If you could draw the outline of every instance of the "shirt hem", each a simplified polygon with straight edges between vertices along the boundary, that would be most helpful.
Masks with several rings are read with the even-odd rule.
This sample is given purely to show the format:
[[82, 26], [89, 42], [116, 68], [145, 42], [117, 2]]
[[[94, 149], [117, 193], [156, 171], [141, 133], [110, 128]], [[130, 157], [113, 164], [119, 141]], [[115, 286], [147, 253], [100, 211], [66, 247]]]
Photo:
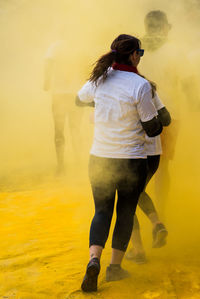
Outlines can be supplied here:
[[147, 151], [147, 154], [146, 152], [147, 156], [162, 155], [162, 151], [157, 151], [159, 152], [155, 152], [151, 153], [153, 152], [149, 153]]
[[90, 151], [90, 154], [98, 157], [107, 158], [125, 159], [147, 159], [147, 155], [126, 155], [120, 154], [114, 153], [116, 154], [105, 153], [101, 153]]

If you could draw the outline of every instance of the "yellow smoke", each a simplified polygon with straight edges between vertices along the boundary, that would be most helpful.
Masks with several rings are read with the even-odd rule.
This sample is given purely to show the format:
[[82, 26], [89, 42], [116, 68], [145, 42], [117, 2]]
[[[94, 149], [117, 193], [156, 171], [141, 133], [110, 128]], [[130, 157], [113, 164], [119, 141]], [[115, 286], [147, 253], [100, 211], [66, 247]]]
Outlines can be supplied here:
[[[151, 228], [147, 219], [139, 212], [144, 242], [147, 254], [152, 255], [154, 263], [158, 257], [164, 261], [150, 269], [158, 279], [160, 267], [164, 268], [173, 260], [184, 259], [186, 254], [195, 257], [199, 255], [199, 229], [200, 225], [199, 178], [200, 161], [199, 154], [199, 127], [200, 123], [199, 86], [198, 82], [200, 66], [198, 51], [200, 42], [198, 18], [200, 14], [197, 1], [189, 1], [131, 0], [73, 0], [38, 0], [32, 1], [10, 0], [0, 2], [0, 40], [1, 44], [0, 59], [0, 122], [1, 126], [0, 167], [2, 211], [3, 227], [1, 233], [2, 246], [0, 250], [3, 257], [0, 263], [3, 270], [1, 277], [3, 286], [0, 295], [9, 298], [62, 298], [79, 287], [87, 259], [87, 243], [89, 224], [93, 211], [93, 205], [87, 175], [87, 163], [92, 137], [92, 126], [89, 122], [90, 107], [84, 110], [80, 128], [82, 137], [80, 148], [84, 162], [81, 169], [74, 156], [67, 122], [65, 127], [66, 145], [65, 151], [67, 175], [61, 185], [55, 184], [54, 175], [56, 160], [54, 145], [54, 131], [51, 108], [51, 93], [43, 92], [44, 68], [44, 57], [49, 46], [57, 40], [64, 39], [68, 42], [68, 74], [77, 76], [77, 91], [87, 79], [96, 59], [108, 50], [113, 39], [121, 32], [142, 37], [145, 33], [143, 20], [148, 10], [159, 9], [165, 11], [172, 26], [169, 38], [177, 52], [173, 65], [167, 77], [176, 72], [181, 87], [171, 91], [170, 86], [165, 88], [177, 98], [180, 127], [174, 159], [170, 164], [171, 183], [168, 200], [166, 204], [166, 224], [169, 231], [169, 245], [160, 253], [153, 253], [151, 249]], [[157, 287], [156, 281], [149, 282], [144, 269], [137, 269], [127, 263], [138, 278], [136, 279], [141, 292], [135, 287], [131, 290], [146, 298], [168, 298], [163, 296], [162, 283]], [[131, 286], [126, 284], [109, 291], [104, 287], [108, 298], [132, 298], [126, 291]], [[152, 64], [153, 69], [169, 57], [175, 54], [165, 51]], [[147, 190], [156, 199], [153, 180]], [[153, 285], [153, 291], [145, 290], [145, 284], [141, 280], [146, 276], [146, 284], [149, 288]], [[57, 277], [53, 270], [45, 268], [49, 262], [51, 267], [59, 272]], [[78, 292], [70, 298], [81, 298]], [[108, 252], [106, 251], [104, 260], [109, 261]], [[198, 294], [199, 289], [194, 287], [193, 294]], [[179, 268], [184, 270], [185, 265], [179, 264]], [[36, 190], [28, 192], [35, 186]], [[52, 289], [54, 282], [57, 287]], [[35, 286], [39, 289], [37, 294]]]

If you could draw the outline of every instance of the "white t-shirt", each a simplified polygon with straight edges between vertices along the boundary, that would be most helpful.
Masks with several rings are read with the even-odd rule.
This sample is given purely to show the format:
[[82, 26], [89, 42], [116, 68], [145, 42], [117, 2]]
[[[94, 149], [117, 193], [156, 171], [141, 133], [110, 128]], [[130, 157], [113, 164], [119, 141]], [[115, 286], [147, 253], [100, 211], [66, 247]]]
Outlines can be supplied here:
[[91, 151], [90, 153], [96, 156], [112, 158], [125, 158], [129, 159], [134, 158], [146, 158], [147, 156], [145, 150], [145, 132], [142, 127], [141, 122], [145, 122], [150, 120], [157, 116], [157, 112], [152, 100], [151, 86], [147, 80], [134, 73], [130, 72], [115, 70], [111, 68], [109, 71], [107, 79], [103, 82], [99, 82], [97, 87], [89, 81], [85, 84], [79, 92], [78, 95], [81, 101], [88, 103], [94, 101], [95, 103], [95, 122], [94, 139]]
[[53, 94], [76, 94], [77, 90], [77, 86], [80, 86], [81, 82], [81, 73], [83, 68], [82, 65], [83, 58], [77, 49], [72, 49], [72, 45], [71, 47], [66, 40], [59, 40], [54, 43], [49, 47], [45, 56], [45, 60], [52, 60], [51, 81], [51, 90]]
[[[162, 154], [162, 149], [160, 135], [153, 137], [148, 137], [146, 134], [145, 136], [146, 141], [145, 145], [145, 149], [147, 156], [160, 155]], [[156, 110], [160, 110], [161, 108], [165, 107], [156, 93], [153, 99], [153, 102], [155, 106]]]

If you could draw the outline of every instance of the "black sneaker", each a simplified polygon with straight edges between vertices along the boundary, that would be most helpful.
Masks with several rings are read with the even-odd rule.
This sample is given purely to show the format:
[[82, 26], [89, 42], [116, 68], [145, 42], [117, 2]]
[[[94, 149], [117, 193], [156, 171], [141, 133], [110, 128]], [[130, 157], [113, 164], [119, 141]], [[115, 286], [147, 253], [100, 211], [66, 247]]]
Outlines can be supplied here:
[[127, 260], [131, 260], [133, 262], [137, 264], [142, 264], [147, 263], [147, 261], [145, 253], [142, 253], [134, 254], [133, 250], [130, 249], [126, 254], [125, 257]]
[[97, 283], [98, 277], [100, 270], [100, 266], [99, 259], [97, 258], [93, 258], [88, 264], [87, 266], [86, 273], [83, 280], [81, 287], [84, 292], [92, 292], [97, 291]]
[[120, 265], [111, 265], [107, 267], [106, 272], [106, 280], [107, 282], [112, 281], [116, 281], [124, 279], [130, 276], [129, 272], [123, 269], [122, 269]]
[[152, 247], [154, 248], [158, 248], [162, 247], [166, 244], [166, 240], [168, 233], [167, 229], [165, 227], [162, 223], [158, 223], [153, 230], [152, 234], [153, 236], [153, 242]]

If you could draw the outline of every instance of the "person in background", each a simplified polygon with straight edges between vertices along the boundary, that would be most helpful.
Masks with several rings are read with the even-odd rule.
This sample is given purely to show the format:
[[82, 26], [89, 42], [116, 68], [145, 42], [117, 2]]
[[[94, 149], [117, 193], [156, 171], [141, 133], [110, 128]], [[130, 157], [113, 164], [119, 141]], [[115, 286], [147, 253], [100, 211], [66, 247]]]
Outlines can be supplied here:
[[140, 41], [133, 36], [122, 34], [117, 37], [111, 44], [111, 50], [106, 54], [99, 58], [92, 72], [89, 81], [80, 89], [75, 103], [79, 106], [89, 105], [95, 105], [94, 141], [90, 152], [89, 171], [89, 176], [92, 189], [95, 207], [95, 214], [91, 223], [89, 244], [90, 250], [90, 260], [87, 266], [85, 275], [81, 287], [84, 292], [97, 291], [97, 282], [100, 269], [100, 261], [101, 255], [109, 234], [110, 226], [113, 213], [116, 191], [118, 195], [116, 210], [117, 214], [112, 240], [112, 253], [110, 265], [106, 268], [106, 281], [112, 281], [119, 280], [129, 276], [129, 272], [120, 267], [131, 236], [133, 225], [133, 219], [140, 193], [143, 191], [147, 175], [147, 156], [145, 150], [145, 132], [150, 138], [160, 134], [162, 130], [162, 123], [152, 100], [152, 96], [154, 88], [149, 81], [140, 76], [137, 69], [140, 59], [144, 52], [140, 45]]
[[[80, 145], [80, 125], [82, 114], [78, 112], [74, 104], [74, 97], [76, 93], [77, 87], [80, 83], [80, 74], [81, 72], [79, 63], [79, 73], [77, 73], [75, 66], [70, 65], [71, 61], [71, 57], [72, 53], [70, 51], [69, 46], [66, 40], [59, 40], [51, 45], [48, 50], [45, 56], [44, 86], [44, 91], [51, 91], [52, 95], [52, 111], [53, 115], [54, 125], [55, 139], [54, 137], [57, 160], [57, 174], [63, 174], [64, 172], [65, 161], [64, 157], [65, 147], [65, 136], [64, 132], [66, 117], [68, 121], [69, 134], [72, 147], [76, 158], [78, 157], [78, 149]], [[79, 57], [80, 53], [76, 55]]]
[[[142, 193], [139, 200], [139, 206], [149, 219], [153, 226], [153, 242], [152, 244], [153, 248], [160, 248], [166, 244], [166, 238], [168, 233], [164, 225], [160, 220], [159, 216], [160, 213], [163, 219], [164, 218], [167, 199], [170, 185], [169, 162], [173, 159], [174, 155], [178, 129], [178, 122], [174, 118], [170, 129], [164, 130], [161, 135], [162, 143], [162, 148], [161, 145], [160, 136], [153, 138], [146, 137], [146, 146], [148, 166], [148, 174], [146, 184], [146, 186], [157, 170], [160, 163], [160, 170], [156, 180], [156, 187], [157, 203], [159, 210], [159, 215], [157, 211], [153, 202], [145, 190]], [[159, 83], [160, 91], [172, 111], [173, 117], [177, 119], [177, 100], [169, 86], [174, 88], [177, 83], [177, 77], [176, 72], [170, 70], [174, 64], [175, 58], [172, 59], [168, 57], [169, 54], [173, 56], [174, 51], [172, 46], [168, 40], [168, 36], [171, 26], [168, 21], [167, 16], [164, 11], [156, 10], [148, 12], [144, 19], [146, 35], [142, 39], [142, 43], [147, 53], [140, 70], [145, 71], [145, 75], [149, 76], [157, 83]], [[140, 226], [137, 216], [135, 215], [134, 225], [132, 237], [132, 241], [133, 247], [126, 253], [126, 258], [131, 260], [139, 264], [146, 263], [146, 258], [145, 253], [140, 232]], [[157, 110], [165, 106], [160, 101], [160, 100], [156, 94], [153, 100]], [[164, 121], [166, 125], [170, 122], [170, 115]], [[162, 152], [163, 147], [163, 154], [160, 162], [160, 156]], [[163, 58], [164, 55], [167, 55], [168, 60]], [[152, 61], [154, 61], [154, 68], [152, 68]]]
[[[156, 203], [158, 208], [158, 212], [163, 220], [166, 216], [166, 204], [169, 198], [170, 182], [170, 174], [169, 167], [174, 158], [176, 145], [178, 136], [180, 115], [180, 98], [182, 98], [181, 87], [180, 72], [176, 65], [180, 66], [180, 52], [177, 51], [177, 43], [174, 43], [173, 40], [169, 39], [169, 33], [172, 27], [168, 20], [166, 13], [160, 10], [153, 10], [148, 12], [144, 19], [145, 29], [146, 33], [142, 39], [142, 43], [145, 50], [145, 57], [141, 64], [140, 71], [145, 73], [145, 76], [148, 77], [158, 85], [158, 89], [159, 95], [165, 105], [166, 105], [170, 112], [172, 120], [170, 127], [166, 129], [164, 129], [161, 135], [162, 149], [162, 153], [158, 170], [155, 176]], [[152, 68], [152, 60], [154, 64]]]

